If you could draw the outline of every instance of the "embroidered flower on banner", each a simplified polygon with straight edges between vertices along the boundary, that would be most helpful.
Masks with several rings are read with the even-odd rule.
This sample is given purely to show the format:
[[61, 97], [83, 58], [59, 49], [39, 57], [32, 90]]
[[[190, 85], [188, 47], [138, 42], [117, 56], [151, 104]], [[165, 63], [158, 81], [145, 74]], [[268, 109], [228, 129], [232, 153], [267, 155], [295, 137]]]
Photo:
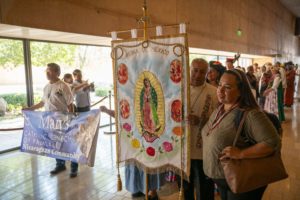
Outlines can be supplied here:
[[163, 145], [163, 149], [167, 152], [169, 152], [173, 150], [173, 145], [169, 142], [163, 142], [162, 147]]
[[178, 126], [176, 128], [175, 126], [172, 130], [173, 134], [177, 136], [182, 136], [182, 127]]
[[154, 155], [155, 157], [155, 149], [151, 147], [148, 147], [146, 150], [146, 151], [148, 155], [153, 157]]
[[140, 143], [138, 139], [134, 138], [131, 142], [132, 147], [135, 148], [140, 148]]
[[131, 130], [131, 125], [127, 123], [125, 123], [124, 122], [123, 127], [127, 132], [130, 132]]

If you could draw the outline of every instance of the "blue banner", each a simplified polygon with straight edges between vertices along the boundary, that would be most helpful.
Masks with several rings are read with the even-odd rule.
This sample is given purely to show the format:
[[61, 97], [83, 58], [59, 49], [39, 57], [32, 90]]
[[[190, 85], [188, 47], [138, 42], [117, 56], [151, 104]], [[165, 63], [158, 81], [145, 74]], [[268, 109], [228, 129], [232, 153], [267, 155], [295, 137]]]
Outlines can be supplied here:
[[21, 147], [21, 151], [30, 153], [40, 155], [71, 161], [92, 166], [94, 165], [96, 146], [97, 144], [98, 128], [100, 121], [100, 110], [92, 110], [88, 112], [76, 113], [49, 112], [23, 111], [24, 117], [24, 127]]

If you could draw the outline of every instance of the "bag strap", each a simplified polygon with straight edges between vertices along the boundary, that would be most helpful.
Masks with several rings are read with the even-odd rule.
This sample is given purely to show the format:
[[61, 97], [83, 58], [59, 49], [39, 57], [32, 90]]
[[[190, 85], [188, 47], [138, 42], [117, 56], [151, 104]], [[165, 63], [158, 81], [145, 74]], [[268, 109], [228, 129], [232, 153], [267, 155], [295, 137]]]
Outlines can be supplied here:
[[238, 127], [236, 135], [234, 140], [233, 145], [235, 148], [238, 139], [241, 134], [244, 124], [245, 121], [248, 113], [248, 111], [244, 111], [243, 114], [242, 118], [239, 124], [239, 127]]

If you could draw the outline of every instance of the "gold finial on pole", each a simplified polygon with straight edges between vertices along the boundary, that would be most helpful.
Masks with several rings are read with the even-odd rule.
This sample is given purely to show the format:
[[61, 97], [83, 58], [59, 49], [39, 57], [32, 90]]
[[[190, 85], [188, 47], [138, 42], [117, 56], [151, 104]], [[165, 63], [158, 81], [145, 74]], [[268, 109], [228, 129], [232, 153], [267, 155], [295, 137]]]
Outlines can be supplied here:
[[138, 21], [143, 23], [144, 35], [144, 40], [146, 41], [148, 38], [148, 28], [149, 18], [147, 10], [147, 0], [144, 0], [144, 4], [142, 8], [143, 10], [143, 17]]

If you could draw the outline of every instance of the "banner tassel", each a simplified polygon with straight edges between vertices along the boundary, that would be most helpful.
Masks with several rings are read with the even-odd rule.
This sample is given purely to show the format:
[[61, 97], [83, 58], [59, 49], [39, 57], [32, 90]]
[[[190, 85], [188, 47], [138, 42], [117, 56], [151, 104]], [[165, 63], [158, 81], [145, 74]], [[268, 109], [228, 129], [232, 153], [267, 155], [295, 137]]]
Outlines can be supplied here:
[[183, 187], [182, 184], [180, 189], [179, 196], [179, 200], [185, 200], [184, 195]]
[[122, 191], [122, 181], [119, 173], [117, 176], [117, 191]]

